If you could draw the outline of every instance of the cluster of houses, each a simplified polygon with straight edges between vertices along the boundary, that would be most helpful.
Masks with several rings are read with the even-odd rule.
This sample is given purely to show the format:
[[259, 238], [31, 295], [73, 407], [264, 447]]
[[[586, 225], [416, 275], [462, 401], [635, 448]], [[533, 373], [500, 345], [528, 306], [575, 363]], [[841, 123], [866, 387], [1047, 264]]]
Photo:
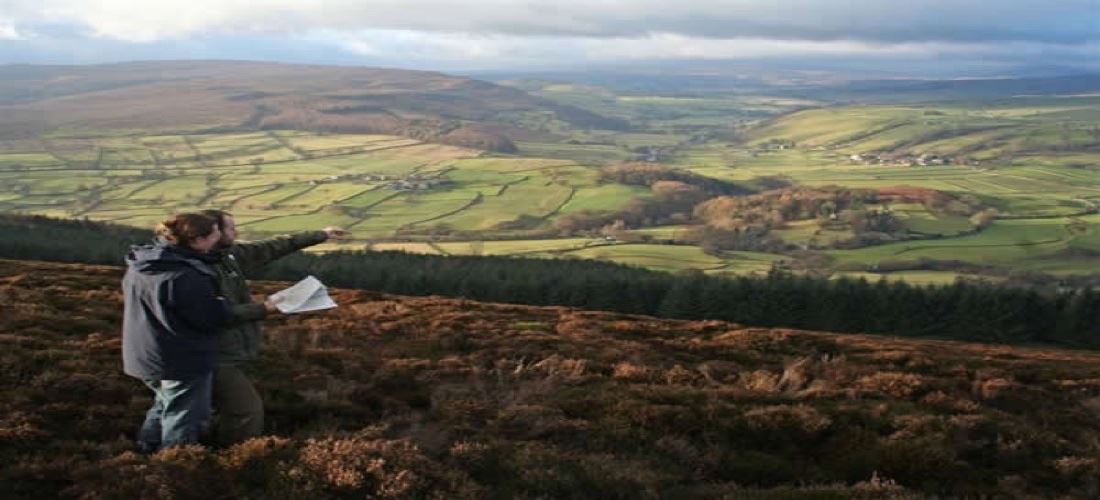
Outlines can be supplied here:
[[788, 139], [778, 138], [773, 138], [764, 143], [760, 144], [756, 146], [756, 150], [775, 151], [790, 150], [795, 148], [796, 144], [794, 141]]
[[917, 155], [905, 153], [865, 153], [849, 155], [849, 162], [867, 165], [891, 165], [912, 167], [913, 166], [958, 165], [970, 165], [977, 166], [981, 162], [965, 157], [944, 156], [933, 154], [923, 154]]
[[638, 154], [634, 157], [634, 161], [653, 162], [659, 162], [669, 158], [675, 149], [674, 147], [665, 147], [645, 146], [647, 147], [635, 149]]
[[322, 179], [309, 181], [309, 185], [316, 185], [330, 182], [345, 181], [365, 182], [382, 181], [386, 181], [390, 179], [391, 176], [379, 174], [347, 174], [345, 175], [336, 175], [328, 176]]
[[454, 181], [440, 177], [423, 177], [416, 174], [412, 174], [405, 178], [390, 182], [383, 186], [384, 189], [399, 191], [408, 191], [427, 190], [437, 186], [450, 184]]
[[386, 182], [381, 188], [396, 191], [410, 191], [427, 190], [437, 186], [450, 184], [454, 182], [444, 177], [428, 177], [417, 174], [411, 174], [404, 178], [396, 179], [392, 176], [380, 174], [350, 174], [338, 176], [335, 175], [309, 181], [309, 185], [317, 185], [331, 182], [346, 181], [351, 181], [360, 183], [381, 181]]

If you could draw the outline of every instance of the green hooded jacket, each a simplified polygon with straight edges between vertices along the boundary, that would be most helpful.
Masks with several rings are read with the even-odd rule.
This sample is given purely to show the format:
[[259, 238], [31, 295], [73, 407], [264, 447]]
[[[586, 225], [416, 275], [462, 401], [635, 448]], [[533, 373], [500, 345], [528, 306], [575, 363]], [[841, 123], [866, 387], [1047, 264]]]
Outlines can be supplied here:
[[312, 231], [279, 236], [252, 242], [240, 241], [223, 251], [223, 258], [213, 265], [221, 291], [231, 306], [232, 316], [230, 324], [225, 327], [219, 341], [218, 363], [222, 365], [236, 365], [255, 359], [258, 354], [261, 335], [261, 321], [267, 314], [264, 304], [253, 302], [245, 276], [254, 275], [267, 263], [304, 248], [327, 241], [327, 234], [322, 231]]

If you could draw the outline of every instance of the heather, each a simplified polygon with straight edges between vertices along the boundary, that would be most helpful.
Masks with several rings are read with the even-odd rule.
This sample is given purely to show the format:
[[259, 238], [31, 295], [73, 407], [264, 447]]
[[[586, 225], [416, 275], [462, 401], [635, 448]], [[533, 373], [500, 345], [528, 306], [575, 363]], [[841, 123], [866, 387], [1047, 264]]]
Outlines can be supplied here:
[[[630, 314], [488, 303], [442, 297], [405, 297], [365, 291], [333, 290], [339, 310], [272, 321], [255, 377], [268, 408], [270, 435], [226, 449], [182, 448], [149, 457], [135, 454], [127, 438], [150, 401], [140, 383], [121, 374], [119, 358], [120, 268], [0, 260], [0, 477], [7, 496], [17, 498], [571, 498], [864, 498], [947, 496], [1094, 498], [1100, 491], [1100, 356], [1091, 352], [749, 327], [722, 321], [678, 321]], [[259, 282], [256, 291], [272, 292], [284, 284]]]

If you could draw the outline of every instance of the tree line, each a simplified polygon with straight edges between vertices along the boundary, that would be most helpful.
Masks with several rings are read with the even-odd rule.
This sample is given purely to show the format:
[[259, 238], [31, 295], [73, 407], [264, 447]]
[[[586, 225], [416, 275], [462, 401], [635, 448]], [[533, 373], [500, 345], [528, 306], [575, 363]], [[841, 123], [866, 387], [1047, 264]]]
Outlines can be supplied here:
[[[537, 305], [556, 305], [685, 319], [717, 319], [754, 326], [944, 338], [1009, 344], [1038, 343], [1090, 348], [1100, 347], [1100, 292], [1084, 289], [1052, 293], [1029, 289], [960, 282], [946, 286], [916, 286], [898, 282], [810, 278], [776, 270], [761, 278], [724, 278], [695, 273], [670, 274], [606, 262], [571, 259], [548, 260], [493, 256], [436, 256], [386, 252], [341, 252], [322, 254], [295, 253], [272, 264], [259, 279], [296, 280], [309, 273], [334, 287], [366, 289], [405, 295], [439, 295], [487, 301]], [[130, 244], [149, 241], [150, 231], [93, 222], [17, 216], [0, 216], [0, 258], [120, 265]]]

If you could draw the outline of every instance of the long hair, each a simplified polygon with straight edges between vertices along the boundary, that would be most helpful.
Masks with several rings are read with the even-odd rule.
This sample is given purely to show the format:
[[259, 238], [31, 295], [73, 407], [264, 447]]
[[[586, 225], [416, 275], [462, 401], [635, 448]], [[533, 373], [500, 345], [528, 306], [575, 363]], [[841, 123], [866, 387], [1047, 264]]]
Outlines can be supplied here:
[[157, 224], [155, 231], [156, 235], [173, 245], [187, 246], [197, 239], [208, 236], [218, 227], [217, 219], [198, 213], [180, 213]]

